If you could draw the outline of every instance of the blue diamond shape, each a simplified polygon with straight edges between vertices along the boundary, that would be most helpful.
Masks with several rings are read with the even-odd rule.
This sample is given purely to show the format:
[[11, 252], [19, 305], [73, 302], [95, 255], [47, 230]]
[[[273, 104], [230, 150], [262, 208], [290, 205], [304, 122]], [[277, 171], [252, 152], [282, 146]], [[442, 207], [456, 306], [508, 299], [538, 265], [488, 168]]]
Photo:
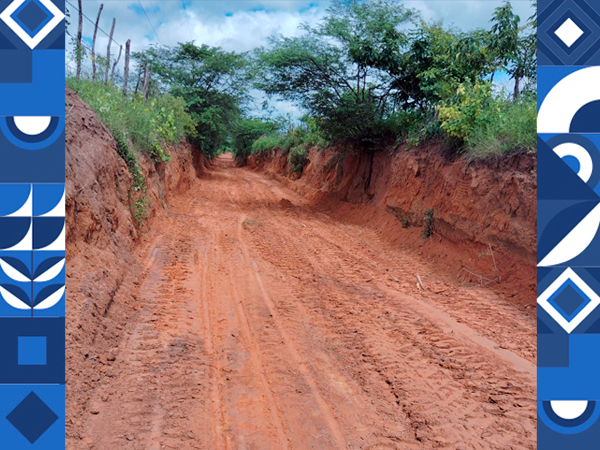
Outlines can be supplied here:
[[53, 17], [52, 13], [40, 2], [37, 0], [28, 0], [23, 3], [11, 16], [19, 25], [26, 32], [33, 38]]
[[18, 404], [6, 418], [32, 445], [58, 420], [58, 416], [32, 391], [22, 402]]
[[547, 301], [568, 321], [572, 321], [587, 304], [591, 301], [571, 280], [567, 280]]
[[[573, 11], [568, 10], [559, 20], [546, 31], [549, 37], [555, 41], [564, 52], [570, 55], [592, 34], [591, 30], [577, 17]], [[558, 36], [555, 32], [559, 28], [565, 23], [569, 18], [580, 28], [583, 33], [569, 48]]]
[[[545, 1], [539, 3], [538, 28], [538, 51], [539, 65], [595, 65], [600, 64], [600, 16], [590, 5], [591, 0], [555, 0], [551, 2]], [[570, 10], [573, 14], [570, 18], [580, 27], [582, 21], [590, 31], [590, 35], [586, 37], [581, 36], [578, 41], [571, 46], [570, 51], [567, 51], [568, 47], [554, 36], [549, 28], [556, 29], [563, 23], [557, 22], [557, 18]], [[574, 15], [578, 20], [574, 20]]]

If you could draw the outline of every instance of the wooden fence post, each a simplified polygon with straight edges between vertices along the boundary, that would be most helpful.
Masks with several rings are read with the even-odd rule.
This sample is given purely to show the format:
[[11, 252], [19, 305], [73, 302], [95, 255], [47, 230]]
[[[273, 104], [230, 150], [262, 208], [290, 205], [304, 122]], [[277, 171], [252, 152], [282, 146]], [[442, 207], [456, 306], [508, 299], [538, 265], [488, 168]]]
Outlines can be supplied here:
[[105, 85], [107, 85], [108, 81], [110, 66], [111, 46], [113, 38], [116, 22], [116, 18], [113, 18], [112, 25], [110, 33], [109, 40], [107, 48], [107, 58], [105, 72]]
[[82, 4], [82, 0], [78, 0], [79, 14], [78, 31], [77, 35], [76, 48], [77, 69], [76, 70], [76, 79], [79, 80], [81, 75], [82, 55], [83, 57], [82, 46], [82, 35], [83, 19]]
[[118, 64], [120, 60], [123, 48], [123, 47], [121, 44], [119, 51], [118, 57], [114, 63], [113, 62], [111, 77], [111, 84], [114, 85], [115, 71]]
[[129, 74], [130, 54], [130, 48], [131, 40], [129, 39], [126, 43], [125, 64], [124, 72], [123, 89], [123, 93], [126, 97], [127, 95], [127, 91]]
[[96, 59], [95, 48], [99, 23], [101, 15], [103, 8], [103, 4], [101, 4], [99, 8], [98, 14], [96, 22], [93, 36], [92, 51], [91, 55], [92, 61], [92, 67], [93, 71], [92, 76], [92, 80], [96, 80]]

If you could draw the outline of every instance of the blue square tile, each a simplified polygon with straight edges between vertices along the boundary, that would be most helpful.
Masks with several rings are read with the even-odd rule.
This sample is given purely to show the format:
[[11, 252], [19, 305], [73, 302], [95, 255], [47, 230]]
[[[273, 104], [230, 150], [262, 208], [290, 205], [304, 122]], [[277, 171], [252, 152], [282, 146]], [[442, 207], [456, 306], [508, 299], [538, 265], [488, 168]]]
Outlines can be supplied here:
[[18, 365], [46, 365], [47, 350], [46, 337], [44, 336], [18, 336]]
[[[0, 372], [0, 384], [33, 383], [63, 384], [65, 380], [65, 318], [0, 318]], [[46, 339], [46, 364], [26, 365], [20, 364], [21, 353], [19, 348], [20, 338], [25, 337], [41, 337]], [[34, 358], [36, 353], [35, 349], [33, 354], [29, 354], [26, 358]]]

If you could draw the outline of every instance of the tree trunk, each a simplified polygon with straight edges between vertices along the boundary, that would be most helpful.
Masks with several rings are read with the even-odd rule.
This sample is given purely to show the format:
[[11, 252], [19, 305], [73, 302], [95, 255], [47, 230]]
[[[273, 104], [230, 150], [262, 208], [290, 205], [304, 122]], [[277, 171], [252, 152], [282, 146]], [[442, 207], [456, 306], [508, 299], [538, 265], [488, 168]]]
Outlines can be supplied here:
[[79, 80], [81, 75], [82, 55], [83, 54], [82, 49], [82, 35], [83, 19], [82, 4], [82, 0], [78, 0], [79, 14], [78, 29], [76, 45], [76, 61], [77, 59], [76, 79]]
[[115, 71], [118, 64], [120, 60], [122, 53], [123, 47], [121, 44], [119, 51], [118, 57], [114, 63], [112, 67], [111, 80], [111, 84], [114, 85]]
[[130, 54], [130, 49], [131, 41], [130, 39], [126, 42], [125, 63], [124, 73], [123, 86], [123, 95], [127, 96], [128, 80], [129, 76]]
[[150, 78], [150, 73], [149, 62], [146, 62], [145, 68], [144, 71], [144, 79], [142, 92], [144, 100], [145, 99], [147, 99], [148, 95], [148, 89]]
[[101, 4], [99, 8], [97, 19], [95, 24], [94, 35], [93, 33], [92, 52], [91, 56], [92, 60], [92, 67], [93, 71], [92, 76], [92, 80], [96, 80], [96, 59], [95, 48], [99, 23], [101, 15], [103, 8], [103, 4]]
[[513, 95], [513, 101], [516, 101], [519, 95], [520, 89], [520, 83], [521, 77], [519, 76], [515, 76], [515, 85]]
[[144, 53], [143, 50], [140, 56], [139, 67], [137, 80], [136, 84], [135, 93], [136, 95], [139, 91], [143, 67], [144, 57]]
[[110, 33], [109, 40], [107, 48], [107, 58], [105, 72], [105, 85], [107, 85], [108, 81], [110, 66], [111, 46], [113, 38], [116, 22], [116, 18], [113, 18], [112, 25]]

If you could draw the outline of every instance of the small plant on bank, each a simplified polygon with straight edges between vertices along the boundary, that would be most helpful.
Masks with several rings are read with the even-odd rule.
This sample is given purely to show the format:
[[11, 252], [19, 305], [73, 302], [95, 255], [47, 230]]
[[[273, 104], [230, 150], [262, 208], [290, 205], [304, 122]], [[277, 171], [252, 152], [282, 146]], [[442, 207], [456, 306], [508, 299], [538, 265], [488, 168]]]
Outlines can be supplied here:
[[425, 212], [424, 218], [423, 219], [425, 223], [425, 227], [422, 232], [423, 239], [427, 239], [433, 235], [434, 224], [433, 221], [433, 210], [428, 208]]
[[137, 228], [141, 228], [144, 224], [145, 220], [149, 215], [147, 207], [148, 207], [150, 201], [148, 197], [142, 195], [139, 199], [135, 201], [132, 208], [133, 216], [136, 221]]
[[300, 173], [303, 171], [304, 167], [308, 161], [308, 153], [306, 149], [302, 146], [295, 146], [290, 149], [288, 159], [291, 169], [291, 173]]
[[123, 134], [117, 131], [114, 136], [117, 146], [117, 150], [122, 159], [124, 160], [132, 177], [132, 188], [134, 192], [145, 191], [146, 188], [145, 183], [145, 178], [134, 154], [127, 140]]

